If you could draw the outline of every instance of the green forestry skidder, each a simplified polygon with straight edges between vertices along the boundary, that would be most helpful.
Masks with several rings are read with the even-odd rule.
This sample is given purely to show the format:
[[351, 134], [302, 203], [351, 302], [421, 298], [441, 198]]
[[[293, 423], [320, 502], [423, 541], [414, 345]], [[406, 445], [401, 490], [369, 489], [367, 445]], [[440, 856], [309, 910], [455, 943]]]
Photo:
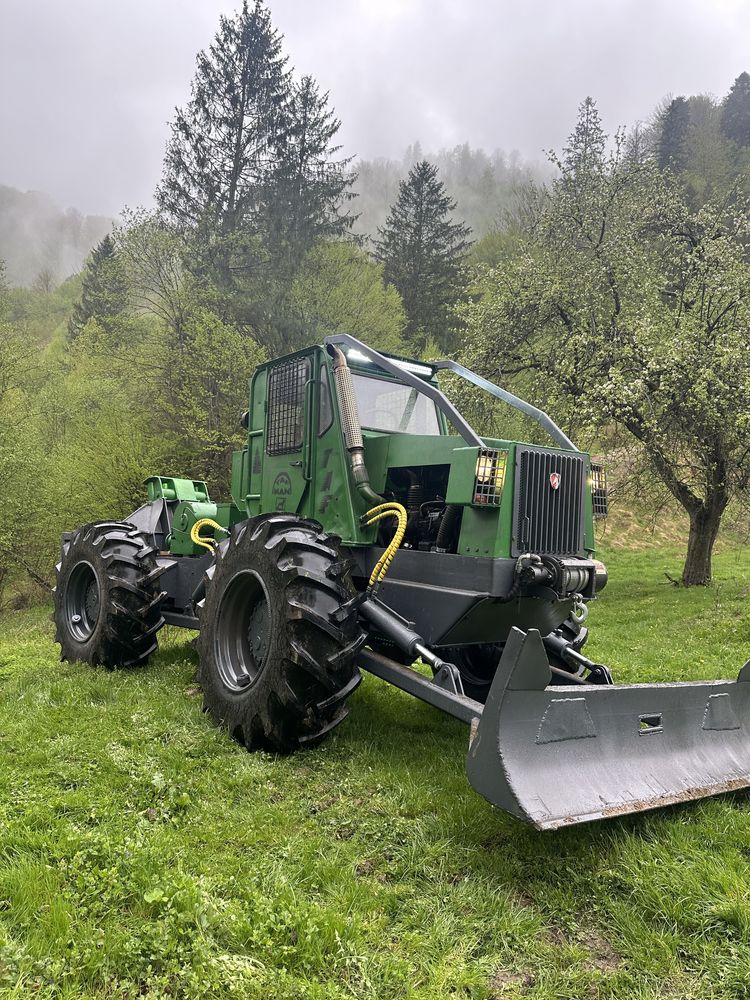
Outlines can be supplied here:
[[[63, 658], [111, 667], [144, 664], [157, 647], [157, 631], [166, 623], [199, 630], [199, 677], [206, 711], [245, 747], [287, 752], [315, 745], [343, 720], [362, 668], [469, 724], [468, 777], [489, 801], [542, 830], [750, 786], [747, 726], [750, 666], [743, 667], [737, 682], [615, 686], [607, 668], [584, 657], [586, 606], [607, 583], [606, 568], [595, 558], [594, 517], [607, 513], [603, 471], [575, 446], [547, 415], [452, 361], [425, 363], [379, 353], [345, 334], [311, 348], [260, 366], [251, 378], [246, 445], [234, 456], [230, 502], [213, 502], [204, 483], [162, 475], [147, 480], [148, 501], [124, 521], [92, 523], [63, 536], [54, 615]], [[550, 448], [480, 437], [438, 387], [438, 374], [447, 369], [539, 421], [555, 444]], [[420, 660], [432, 669], [432, 678], [411, 666]]]

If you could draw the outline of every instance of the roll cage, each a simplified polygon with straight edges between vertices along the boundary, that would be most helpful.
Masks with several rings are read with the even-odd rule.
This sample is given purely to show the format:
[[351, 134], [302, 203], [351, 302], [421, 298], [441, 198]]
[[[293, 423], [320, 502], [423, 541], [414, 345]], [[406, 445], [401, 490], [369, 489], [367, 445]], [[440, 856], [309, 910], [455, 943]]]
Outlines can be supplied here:
[[[486, 444], [455, 406], [435, 384], [408, 370], [399, 360], [380, 353], [348, 334], [337, 334], [324, 338], [324, 345], [354, 350], [371, 362], [403, 383], [415, 389], [432, 400], [441, 412], [450, 422], [469, 446], [484, 448]], [[453, 360], [440, 360], [435, 362], [419, 363], [435, 372], [443, 370], [452, 372], [493, 396], [534, 419], [562, 449], [576, 452], [580, 451], [547, 413], [495, 384]]]

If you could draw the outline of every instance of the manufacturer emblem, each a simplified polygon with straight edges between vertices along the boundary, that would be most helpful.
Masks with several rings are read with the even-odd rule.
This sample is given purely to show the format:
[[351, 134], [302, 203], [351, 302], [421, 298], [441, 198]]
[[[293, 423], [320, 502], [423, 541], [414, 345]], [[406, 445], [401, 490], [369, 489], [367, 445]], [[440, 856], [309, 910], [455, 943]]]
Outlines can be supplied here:
[[559, 488], [561, 480], [561, 476], [559, 472], [554, 472], [550, 474], [549, 480], [551, 488], [556, 491]]
[[292, 485], [290, 477], [286, 472], [281, 472], [276, 477], [272, 486], [272, 495], [285, 497], [290, 495], [292, 491]]

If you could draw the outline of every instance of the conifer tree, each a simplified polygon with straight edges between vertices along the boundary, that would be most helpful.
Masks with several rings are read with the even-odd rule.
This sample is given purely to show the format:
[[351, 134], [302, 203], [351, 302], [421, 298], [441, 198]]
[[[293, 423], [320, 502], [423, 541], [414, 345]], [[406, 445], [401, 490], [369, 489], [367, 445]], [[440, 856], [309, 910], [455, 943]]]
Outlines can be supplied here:
[[735, 80], [723, 104], [721, 123], [721, 129], [724, 135], [741, 146], [750, 146], [750, 75], [746, 72], [742, 72]]
[[688, 137], [690, 122], [690, 109], [688, 101], [684, 97], [680, 96], [671, 101], [661, 117], [658, 150], [658, 161], [660, 169], [670, 169], [675, 172], [680, 172], [686, 168], [689, 156]]
[[587, 177], [591, 172], [600, 172], [602, 159], [605, 151], [607, 139], [595, 101], [590, 97], [586, 97], [579, 108], [579, 114], [574, 131], [569, 137], [560, 161], [553, 160], [560, 168], [562, 182], [569, 185], [571, 178]]
[[312, 77], [304, 76], [292, 86], [290, 98], [285, 110], [286, 126], [278, 141], [278, 162], [271, 176], [267, 194], [267, 206], [270, 241], [281, 258], [278, 263], [294, 270], [307, 252], [322, 239], [346, 235], [354, 220], [352, 215], [342, 211], [342, 205], [353, 197], [350, 190], [357, 176], [349, 168], [351, 158], [336, 158], [342, 147], [334, 143], [341, 124], [328, 104], [329, 93], [322, 94]]
[[85, 266], [82, 278], [82, 287], [80, 300], [74, 305], [68, 327], [68, 336], [71, 341], [76, 338], [89, 319], [95, 319], [105, 331], [112, 332], [118, 317], [127, 310], [129, 302], [129, 292], [127, 279], [123, 265], [118, 256], [114, 240], [108, 233], [93, 250]]
[[451, 221], [451, 214], [456, 207], [437, 175], [437, 168], [423, 159], [413, 167], [406, 180], [400, 183], [398, 198], [392, 206], [384, 227], [378, 230], [379, 238], [376, 244], [376, 257], [384, 264], [384, 279], [401, 293], [407, 318], [406, 335], [416, 353], [421, 353], [430, 337], [443, 347], [448, 347], [451, 337], [449, 311], [462, 295], [462, 263], [469, 245], [470, 230], [464, 224]]
[[335, 159], [340, 148], [333, 142], [340, 124], [310, 76], [295, 84], [282, 49], [282, 36], [276, 31], [263, 1], [246, 2], [233, 18], [222, 17], [212, 46], [198, 56], [190, 103], [176, 115], [165, 157], [164, 176], [156, 197], [162, 213], [186, 236], [187, 264], [193, 274], [214, 287], [216, 311], [274, 354], [299, 347], [304, 334], [289, 313], [289, 297], [294, 278], [307, 251], [323, 238], [341, 235], [351, 225], [351, 217], [339, 212], [353, 182], [346, 159]]
[[209, 49], [198, 54], [190, 101], [185, 108], [177, 110], [166, 152], [162, 182], [156, 194], [159, 207], [186, 231], [203, 236], [202, 257], [214, 263], [224, 283], [231, 283], [232, 269], [245, 259], [250, 268], [255, 261], [247, 258], [258, 228], [268, 177], [277, 160], [277, 147], [285, 138], [286, 121], [285, 110], [289, 98], [290, 78], [281, 49], [281, 38], [260, 0], [250, 8], [245, 0], [241, 10], [232, 18], [221, 16], [219, 29]]

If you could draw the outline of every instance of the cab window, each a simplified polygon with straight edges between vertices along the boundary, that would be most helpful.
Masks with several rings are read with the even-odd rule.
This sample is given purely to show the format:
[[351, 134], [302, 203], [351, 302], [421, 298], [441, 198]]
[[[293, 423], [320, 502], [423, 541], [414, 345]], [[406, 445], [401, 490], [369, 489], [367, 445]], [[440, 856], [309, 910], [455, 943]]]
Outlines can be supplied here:
[[353, 372], [353, 378], [361, 425], [367, 429], [423, 435], [439, 435], [441, 432], [437, 409], [433, 401], [415, 388], [387, 380], [371, 378]]

